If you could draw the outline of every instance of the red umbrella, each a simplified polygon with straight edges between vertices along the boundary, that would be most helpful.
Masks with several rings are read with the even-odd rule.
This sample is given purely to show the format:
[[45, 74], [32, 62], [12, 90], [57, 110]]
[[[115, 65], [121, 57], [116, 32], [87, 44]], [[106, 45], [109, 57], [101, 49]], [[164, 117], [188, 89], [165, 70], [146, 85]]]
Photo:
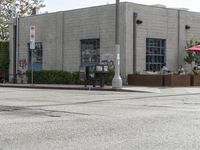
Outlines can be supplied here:
[[187, 48], [186, 51], [193, 52], [200, 52], [200, 45], [197, 45], [190, 48]]

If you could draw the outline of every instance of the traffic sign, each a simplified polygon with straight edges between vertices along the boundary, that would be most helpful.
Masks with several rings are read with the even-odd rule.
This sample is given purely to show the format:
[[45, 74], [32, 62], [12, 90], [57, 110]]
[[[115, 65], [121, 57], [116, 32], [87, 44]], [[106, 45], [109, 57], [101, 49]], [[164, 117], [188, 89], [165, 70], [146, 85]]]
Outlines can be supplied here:
[[35, 49], [35, 27], [36, 26], [32, 25], [30, 27], [30, 49]]

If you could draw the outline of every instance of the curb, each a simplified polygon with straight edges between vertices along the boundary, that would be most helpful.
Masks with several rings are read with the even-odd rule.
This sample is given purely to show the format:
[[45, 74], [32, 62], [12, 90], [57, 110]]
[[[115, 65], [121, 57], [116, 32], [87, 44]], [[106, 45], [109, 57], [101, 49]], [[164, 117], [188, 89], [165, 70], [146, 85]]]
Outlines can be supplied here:
[[32, 89], [30, 88], [37, 89], [48, 89], [63, 90], [81, 90], [96, 91], [108, 91], [123, 92], [138, 92], [149, 93], [153, 93], [151, 92], [138, 90], [124, 89], [114, 89], [111, 87], [112, 88], [106, 87], [108, 88], [104, 87], [103, 88], [99, 87], [78, 87], [62, 86], [56, 86], [48, 85], [50, 86], [44, 85], [18, 85], [10, 84], [12, 85], [6, 84], [0, 84], [0, 87], [9, 88], [27, 88]]

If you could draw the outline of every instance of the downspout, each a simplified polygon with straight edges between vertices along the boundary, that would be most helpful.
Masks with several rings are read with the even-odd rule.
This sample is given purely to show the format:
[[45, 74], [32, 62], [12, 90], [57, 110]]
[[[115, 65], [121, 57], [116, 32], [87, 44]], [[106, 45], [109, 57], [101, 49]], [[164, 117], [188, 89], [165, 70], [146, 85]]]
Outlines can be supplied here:
[[178, 59], [177, 66], [181, 65], [180, 64], [180, 10], [178, 10], [178, 44], [177, 42], [178, 46], [177, 44], [178, 51], [177, 55]]
[[19, 63], [19, 36], [20, 38], [19, 33], [20, 33], [19, 29], [20, 19], [18, 15], [16, 19], [17, 19], [16, 26], [17, 24], [16, 29], [16, 36], [17, 34], [16, 38], [17, 36], [16, 41], [16, 61], [15, 62], [17, 63], [15, 64], [16, 66], [15, 65], [16, 68], [15, 72], [16, 76], [15, 80], [16, 79], [15, 81], [17, 82], [17, 76], [19, 68], [18, 61]]
[[11, 82], [16, 83], [16, 56], [17, 42], [17, 25], [13, 25], [13, 81]]
[[137, 14], [135, 11], [133, 14], [133, 73], [136, 72], [136, 61], [137, 63], [136, 58], [136, 35], [137, 37], [136, 28], [136, 24]]
[[64, 28], [64, 12], [62, 12], [62, 34], [61, 32], [62, 36], [62, 72], [64, 69], [64, 35], [65, 37], [64, 31], [65, 33]]

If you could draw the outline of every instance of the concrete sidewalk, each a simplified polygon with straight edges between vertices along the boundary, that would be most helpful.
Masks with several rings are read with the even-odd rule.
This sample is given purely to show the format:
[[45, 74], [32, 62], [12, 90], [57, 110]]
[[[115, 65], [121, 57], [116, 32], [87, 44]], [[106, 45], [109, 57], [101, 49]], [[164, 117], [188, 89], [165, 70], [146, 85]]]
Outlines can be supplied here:
[[105, 86], [101, 88], [102, 87], [96, 86], [97, 87], [92, 87], [92, 85], [90, 85], [86, 87], [83, 86], [85, 85], [68, 85], [50, 84], [12, 84], [5, 83], [7, 84], [0, 84], [0, 87], [15, 88], [28, 88], [47, 89], [57, 89], [76, 90], [87, 90], [110, 91], [129, 92], [138, 92], [157, 93], [168, 93], [181, 94], [185, 94], [200, 93], [200, 87], [149, 87], [131, 86], [124, 86], [120, 89], [113, 89], [112, 86]]

